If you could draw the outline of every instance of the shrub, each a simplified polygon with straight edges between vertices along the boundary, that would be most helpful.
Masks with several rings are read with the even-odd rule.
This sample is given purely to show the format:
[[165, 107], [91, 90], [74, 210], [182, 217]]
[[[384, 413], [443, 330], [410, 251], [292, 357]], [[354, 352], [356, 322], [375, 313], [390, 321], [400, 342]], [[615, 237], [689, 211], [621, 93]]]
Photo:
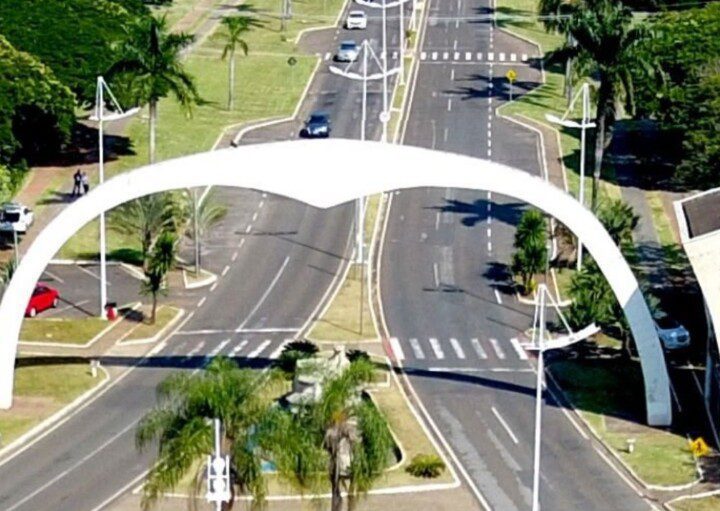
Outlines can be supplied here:
[[314, 343], [302, 340], [304, 341], [294, 341], [286, 345], [275, 363], [276, 367], [280, 368], [284, 372], [289, 375], [294, 374], [296, 367], [297, 361], [301, 359], [311, 358], [318, 352], [318, 348]]
[[430, 478], [438, 478], [445, 469], [445, 463], [436, 455], [418, 454], [411, 460], [410, 464], [406, 467], [406, 471], [415, 477]]
[[352, 349], [347, 351], [347, 356], [348, 360], [352, 363], [358, 360], [370, 361], [370, 357], [368, 353], [363, 350]]

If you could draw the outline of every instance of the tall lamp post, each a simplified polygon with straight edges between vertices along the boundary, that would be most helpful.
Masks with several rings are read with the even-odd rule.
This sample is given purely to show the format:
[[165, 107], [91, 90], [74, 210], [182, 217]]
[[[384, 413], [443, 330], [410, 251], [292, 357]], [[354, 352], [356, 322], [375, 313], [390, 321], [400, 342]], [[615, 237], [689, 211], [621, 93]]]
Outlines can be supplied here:
[[[537, 351], [537, 365], [535, 413], [534, 450], [533, 476], [532, 511], [540, 511], [539, 498], [542, 412], [543, 389], [545, 385], [544, 376], [545, 369], [544, 364], [544, 353], [549, 350], [564, 348], [580, 341], [598, 332], [599, 328], [594, 323], [577, 332], [573, 332], [568, 324], [557, 303], [548, 290], [546, 284], [542, 283], [538, 285], [531, 342], [523, 346], [528, 350]], [[545, 311], [548, 298], [569, 334], [563, 337], [552, 339], [546, 337], [546, 316]]]
[[388, 88], [387, 79], [390, 74], [387, 69], [388, 52], [387, 49], [387, 10], [399, 6], [400, 8], [400, 23], [399, 27], [400, 39], [400, 66], [401, 80], [404, 84], [403, 68], [404, 64], [403, 54], [404, 50], [404, 11], [403, 4], [410, 0], [400, 0], [388, 3], [383, 0], [383, 4], [377, 4], [367, 0], [355, 0], [357, 4], [370, 8], [382, 9], [382, 40], [383, 100], [383, 111], [384, 115], [381, 119], [383, 128], [381, 141], [387, 142], [387, 127], [389, 119], [388, 102]]
[[[551, 114], [546, 114], [546, 119], [550, 122], [567, 128], [580, 129], [581, 133], [580, 177], [579, 194], [579, 202], [584, 206], [585, 185], [584, 184], [585, 175], [586, 149], [586, 128], [593, 128], [597, 125], [589, 120], [590, 112], [589, 83], [585, 82], [578, 93], [573, 100], [561, 119], [556, 116]], [[567, 119], [567, 117], [574, 107], [575, 102], [580, 95], [582, 95], [582, 119], [581, 124]], [[583, 247], [582, 242], [578, 235], [578, 247], [577, 270], [582, 269]]]
[[231, 498], [230, 485], [230, 460], [228, 455], [223, 456], [221, 452], [221, 423], [219, 419], [213, 419], [214, 433], [214, 455], [208, 455], [207, 468], [207, 487], [206, 500], [215, 504], [216, 511], [221, 511], [224, 503], [230, 502]]
[[[137, 113], [140, 108], [132, 108], [126, 111], [121, 108], [117, 100], [109, 88], [102, 76], [98, 76], [96, 90], [95, 113], [88, 119], [98, 123], [99, 168], [99, 184], [104, 183], [104, 122], [109, 121], [116, 121], [128, 117]], [[100, 300], [99, 305], [100, 317], [105, 317], [105, 307], [107, 303], [107, 282], [106, 259], [106, 239], [105, 212], [103, 211], [100, 216], [100, 233], [99, 238], [100, 250]], [[108, 115], [105, 114], [105, 92], [112, 103], [114, 110]]]
[[[399, 73], [399, 68], [388, 71], [380, 60], [368, 41], [364, 40], [361, 45], [358, 54], [358, 60], [362, 59], [362, 74], [350, 70], [355, 62], [350, 62], [344, 69], [334, 66], [328, 67], [331, 73], [356, 81], [362, 81], [363, 86], [360, 134], [361, 141], [366, 141], [367, 107], [367, 87], [368, 81], [383, 79], [386, 85], [387, 76]], [[360, 329], [362, 334], [363, 314], [363, 296], [365, 275], [364, 270], [364, 200], [360, 197], [356, 202], [356, 219], [355, 223], [356, 235], [356, 263], [361, 267]], [[368, 74], [369, 58], [382, 70], [372, 74]], [[387, 122], [388, 112], [384, 109], [379, 116], [385, 130]]]

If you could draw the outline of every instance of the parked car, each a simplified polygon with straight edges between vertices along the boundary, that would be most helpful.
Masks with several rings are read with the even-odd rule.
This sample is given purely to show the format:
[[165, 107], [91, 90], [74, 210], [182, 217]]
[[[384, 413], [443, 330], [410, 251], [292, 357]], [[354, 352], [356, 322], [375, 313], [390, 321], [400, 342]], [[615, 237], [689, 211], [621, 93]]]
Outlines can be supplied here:
[[25, 312], [25, 317], [34, 317], [39, 313], [48, 309], [58, 307], [60, 295], [57, 290], [44, 284], [39, 284], [36, 285]]
[[5, 203], [0, 211], [0, 232], [7, 233], [11, 233], [14, 231], [20, 234], [25, 234], [34, 221], [34, 212], [27, 207], [18, 203]]
[[675, 350], [685, 348], [690, 345], [690, 335], [687, 329], [670, 316], [665, 314], [659, 314], [654, 317], [656, 330], [665, 350]]
[[345, 24], [346, 29], [358, 29], [363, 30], [367, 28], [367, 17], [364, 11], [350, 11], [346, 19]]
[[330, 127], [330, 122], [329, 117], [326, 113], [320, 112], [313, 112], [305, 122], [304, 135], [311, 138], [318, 138], [322, 137], [325, 138], [329, 137], [331, 128]]
[[335, 60], [341, 62], [353, 62], [358, 59], [359, 51], [359, 47], [353, 40], [342, 41], [335, 56]]

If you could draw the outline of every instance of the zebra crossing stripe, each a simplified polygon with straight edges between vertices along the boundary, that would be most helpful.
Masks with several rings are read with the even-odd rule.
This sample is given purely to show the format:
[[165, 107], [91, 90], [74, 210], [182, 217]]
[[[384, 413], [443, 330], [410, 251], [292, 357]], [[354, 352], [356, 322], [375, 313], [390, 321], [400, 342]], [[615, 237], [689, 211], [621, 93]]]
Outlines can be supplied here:
[[194, 349], [189, 352], [188, 353], [185, 358], [190, 358], [197, 354], [205, 345], [205, 341], [201, 341]]
[[494, 59], [494, 54], [493, 52], [489, 52], [487, 55], [487, 60], [489, 61], [493, 61]]
[[501, 52], [499, 54], [499, 60], [501, 61], [505, 61], [505, 53]]
[[507, 358], [499, 343], [496, 339], [490, 338], [490, 342], [498, 358], [503, 359]]
[[524, 62], [528, 60], [528, 55], [526, 54], [522, 54], [521, 56], [521, 60]]
[[326, 61], [330, 59], [331, 55], [331, 53], [329, 52], [327, 52], [324, 57], [325, 62]]
[[471, 344], [476, 353], [480, 359], [487, 359], [487, 354], [481, 345], [478, 339], [477, 338], [473, 338], [472, 340], [471, 338]]
[[269, 339], [267, 339], [261, 343], [258, 347], [247, 355], [247, 358], [255, 358], [261, 353], [270, 345], [272, 341]]
[[477, 52], [477, 57], [476, 55], [477, 60], [482, 60], [482, 52]]
[[426, 60], [427, 58], [427, 53], [425, 52], [421, 52], [421, 60]]
[[245, 339], [239, 343], [230, 353], [230, 357], [234, 357], [248, 344], [249, 340]]
[[443, 52], [443, 57], [442, 55], [443, 60], [448, 60], [449, 56], [449, 52]]
[[438, 54], [438, 52], [432, 52], [432, 53], [431, 57], [433, 61], [436, 60], [437, 60]]
[[391, 337], [390, 339], [389, 337], [389, 342], [394, 353], [398, 360], [403, 360], [405, 359], [403, 350], [397, 338], [395, 337]]
[[414, 354], [417, 359], [424, 359], [425, 357], [424, 353], [417, 339], [415, 338], [410, 338], [409, 341], [410, 344]]
[[429, 341], [431, 345], [431, 347], [437, 359], [444, 359], [444, 353], [442, 349], [438, 340], [438, 339], [434, 338], [430, 338]]
[[510, 59], [512, 62], [516, 62], [517, 60], [517, 55], [515, 53], [511, 53], [510, 55]]
[[510, 341], [513, 347], [521, 360], [527, 360], [528, 356], [526, 352], [520, 344], [517, 338], [511, 338]]
[[454, 60], [459, 60], [460, 56], [460, 53], [456, 51], [455, 53], [454, 51]]
[[465, 359], [466, 357], [464, 352], [460, 344], [456, 338], [450, 338], [450, 342], [456, 354], [459, 359]]
[[468, 61], [472, 59], [472, 53], [470, 52], [465, 52], [465, 60]]

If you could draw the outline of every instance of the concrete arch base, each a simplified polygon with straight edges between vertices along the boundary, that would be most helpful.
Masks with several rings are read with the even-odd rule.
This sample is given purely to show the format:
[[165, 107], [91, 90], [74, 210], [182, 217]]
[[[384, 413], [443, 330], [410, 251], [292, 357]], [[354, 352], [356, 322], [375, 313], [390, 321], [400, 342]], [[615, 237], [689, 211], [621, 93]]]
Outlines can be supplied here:
[[671, 424], [672, 412], [668, 375], [661, 346], [648, 308], [634, 276], [620, 252], [595, 216], [563, 191], [538, 178], [516, 169], [488, 161], [414, 147], [336, 139], [320, 141], [296, 141], [254, 145], [200, 154], [162, 162], [126, 173], [109, 180], [62, 211], [40, 234], [25, 255], [14, 276], [0, 306], [0, 408], [11, 408], [16, 353], [19, 334], [25, 308], [35, 284], [52, 257], [74, 233], [101, 213], [127, 201], [146, 195], [167, 190], [210, 185], [243, 187], [285, 196], [323, 209], [364, 196], [384, 191], [420, 187], [448, 187], [491, 191], [527, 202], [559, 220], [579, 236], [607, 278], [628, 319], [641, 358], [648, 424], [662, 426]]

